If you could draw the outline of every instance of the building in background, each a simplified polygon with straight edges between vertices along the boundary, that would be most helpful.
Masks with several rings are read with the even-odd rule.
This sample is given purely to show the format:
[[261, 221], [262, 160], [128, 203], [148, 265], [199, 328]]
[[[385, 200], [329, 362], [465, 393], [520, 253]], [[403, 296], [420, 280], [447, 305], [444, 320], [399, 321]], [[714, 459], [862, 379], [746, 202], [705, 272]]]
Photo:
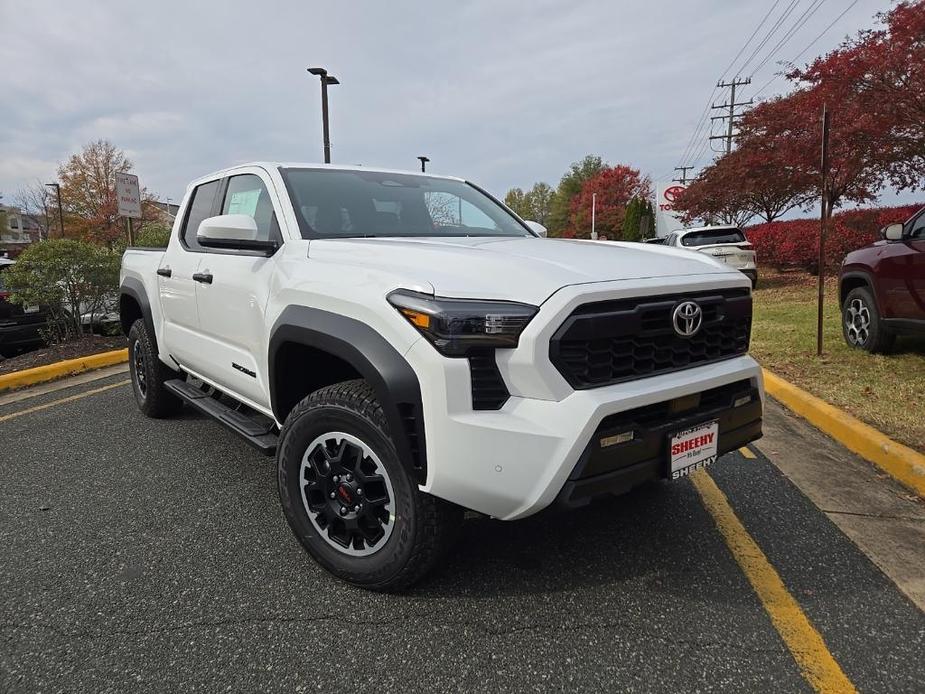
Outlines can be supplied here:
[[0, 229], [0, 257], [16, 258], [29, 244], [41, 239], [41, 227], [32, 215], [23, 214], [18, 207], [0, 204], [1, 216], [5, 221]]

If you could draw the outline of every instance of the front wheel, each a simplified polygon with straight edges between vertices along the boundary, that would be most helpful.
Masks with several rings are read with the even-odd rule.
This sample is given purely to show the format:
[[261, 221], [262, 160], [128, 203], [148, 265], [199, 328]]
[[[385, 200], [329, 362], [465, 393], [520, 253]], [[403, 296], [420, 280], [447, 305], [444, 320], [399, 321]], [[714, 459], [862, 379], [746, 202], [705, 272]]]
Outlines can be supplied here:
[[382, 408], [368, 384], [360, 379], [324, 387], [302, 400], [287, 417], [280, 439], [277, 455], [279, 496], [290, 528], [309, 554], [330, 573], [354, 585], [368, 589], [390, 591], [406, 588], [424, 576], [436, 563], [448, 547], [463, 516], [460, 508], [419, 491], [407, 466], [403, 465], [393, 444]]
[[842, 324], [844, 338], [849, 345], [873, 353], [880, 353], [888, 351], [894, 343], [895, 335], [889, 331], [882, 325], [876, 303], [870, 291], [865, 287], [858, 287], [851, 290], [846, 297], [842, 307]]

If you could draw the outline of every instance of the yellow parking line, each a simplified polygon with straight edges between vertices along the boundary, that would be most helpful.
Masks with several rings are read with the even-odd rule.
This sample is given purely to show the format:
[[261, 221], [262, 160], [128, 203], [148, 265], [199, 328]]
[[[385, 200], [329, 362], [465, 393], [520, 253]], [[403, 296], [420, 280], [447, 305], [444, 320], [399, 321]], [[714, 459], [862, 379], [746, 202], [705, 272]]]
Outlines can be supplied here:
[[757, 594], [775, 627], [796, 661], [804, 677], [817, 692], [832, 693], [848, 693], [856, 691], [826, 646], [821, 636], [806, 616], [762, 551], [735, 514], [726, 497], [706, 471], [699, 471], [690, 477], [704, 505], [712, 517], [731, 552]]
[[86, 391], [64, 398], [46, 403], [22, 410], [13, 412], [5, 415], [0, 415], [0, 422], [6, 421], [18, 417], [36, 412], [58, 405], [70, 402], [114, 388], [128, 384], [132, 381], [128, 379], [122, 381]]
[[739, 449], [739, 451], [745, 458], [750, 459], [756, 459], [756, 455], [746, 446], [744, 446]]

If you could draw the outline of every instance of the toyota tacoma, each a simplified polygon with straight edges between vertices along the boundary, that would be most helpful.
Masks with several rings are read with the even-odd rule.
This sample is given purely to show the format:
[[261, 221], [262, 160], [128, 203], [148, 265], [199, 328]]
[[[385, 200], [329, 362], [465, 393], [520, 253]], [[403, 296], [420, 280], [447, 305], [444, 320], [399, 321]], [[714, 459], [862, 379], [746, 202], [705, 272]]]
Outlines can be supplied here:
[[129, 340], [129, 364], [136, 404], [148, 417], [169, 417], [186, 405], [206, 413], [267, 455], [275, 455], [281, 507], [295, 536], [318, 563], [343, 580], [370, 589], [398, 591], [424, 576], [449, 545], [466, 509], [506, 521], [524, 518], [550, 506], [573, 507], [658, 479], [678, 479], [761, 436], [763, 394], [760, 368], [748, 354], [753, 301], [747, 276], [707, 255], [641, 244], [547, 239], [541, 225], [523, 220], [481, 188], [463, 179], [354, 167], [258, 163], [226, 169], [194, 181], [186, 192], [166, 250], [129, 248], [121, 269], [120, 320]]

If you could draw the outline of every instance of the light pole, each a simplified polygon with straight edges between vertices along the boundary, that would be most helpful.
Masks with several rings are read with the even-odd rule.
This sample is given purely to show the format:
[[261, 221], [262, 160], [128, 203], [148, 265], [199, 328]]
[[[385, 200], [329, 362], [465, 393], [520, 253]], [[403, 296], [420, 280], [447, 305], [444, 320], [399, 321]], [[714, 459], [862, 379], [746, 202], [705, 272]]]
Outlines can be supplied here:
[[331, 163], [330, 150], [328, 107], [327, 89], [328, 85], [335, 85], [340, 84], [339, 80], [335, 77], [329, 74], [326, 69], [319, 67], [308, 68], [308, 72], [314, 75], [319, 76], [321, 83], [322, 117], [323, 131], [323, 141], [324, 163]]
[[55, 188], [59, 215], [59, 229], [60, 237], [64, 239], [63, 224], [63, 214], [60, 190], [60, 184], [56, 183], [49, 183], [44, 185], [47, 187]]
[[420, 160], [421, 164], [421, 171], [424, 172], [426, 171], [426, 163], [430, 161], [429, 157], [423, 156], [418, 156], [417, 159]]

